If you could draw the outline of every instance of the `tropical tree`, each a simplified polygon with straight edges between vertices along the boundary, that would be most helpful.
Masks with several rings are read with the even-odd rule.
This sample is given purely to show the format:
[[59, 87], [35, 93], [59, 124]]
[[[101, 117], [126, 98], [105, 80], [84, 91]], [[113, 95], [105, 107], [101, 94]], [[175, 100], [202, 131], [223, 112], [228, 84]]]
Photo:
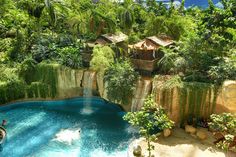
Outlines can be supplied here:
[[168, 117], [164, 109], [156, 104], [154, 100], [152, 95], [150, 95], [145, 101], [143, 106], [140, 111], [134, 112], [128, 112], [124, 117], [124, 119], [128, 121], [131, 125], [138, 127], [140, 135], [144, 137], [146, 140], [148, 145], [148, 149], [147, 149], [149, 153], [148, 157], [151, 157], [151, 151], [154, 150], [154, 146], [151, 143], [152, 139], [152, 135], [155, 133], [157, 133], [165, 129], [169, 129], [173, 127], [174, 126], [174, 122], [171, 121]]
[[171, 70], [173, 74], [175, 70], [175, 61], [178, 56], [178, 54], [177, 53], [172, 50], [174, 49], [167, 48], [163, 48], [165, 47], [161, 48], [161, 50], [164, 54], [164, 56], [158, 61], [158, 65], [162, 71], [165, 73], [163, 74], [167, 74], [171, 72]]
[[109, 100], [119, 103], [124, 104], [128, 104], [130, 100], [130, 98], [133, 94], [138, 77], [137, 76], [139, 75], [135, 71], [131, 64], [128, 60], [123, 60], [111, 65], [107, 70], [106, 70], [104, 78], [107, 83], [107, 84], [106, 88], [108, 93], [107, 94]]
[[99, 46], [95, 46], [93, 50], [92, 59], [90, 62], [90, 67], [95, 70], [103, 74], [104, 74], [104, 73], [114, 62], [114, 55], [115, 55], [113, 50], [109, 47], [107, 46], [103, 46], [97, 45]]

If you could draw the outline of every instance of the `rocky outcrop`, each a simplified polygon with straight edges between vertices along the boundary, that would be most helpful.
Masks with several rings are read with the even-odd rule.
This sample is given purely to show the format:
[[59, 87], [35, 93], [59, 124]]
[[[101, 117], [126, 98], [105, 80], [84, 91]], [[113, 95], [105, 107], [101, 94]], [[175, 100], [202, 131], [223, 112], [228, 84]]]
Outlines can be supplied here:
[[136, 111], [140, 110], [143, 105], [144, 102], [147, 97], [151, 92], [152, 84], [150, 83], [152, 83], [150, 79], [144, 78], [140, 78], [137, 83], [136, 88], [134, 91], [133, 98], [132, 97], [131, 111]]
[[137, 145], [134, 145], [133, 150], [133, 155], [137, 157], [140, 157], [142, 155], [142, 151], [141, 146]]
[[198, 129], [196, 135], [200, 140], [204, 140], [207, 139], [207, 135], [206, 131], [205, 131]]
[[219, 95], [217, 99], [217, 103], [215, 112], [218, 113], [227, 112], [236, 113], [236, 81], [228, 80], [229, 81], [225, 81], [222, 86], [220, 92], [219, 90]]
[[196, 128], [190, 125], [185, 125], [185, 132], [192, 134], [195, 134], [197, 130]]
[[171, 134], [171, 130], [169, 129], [164, 129], [163, 132], [164, 137], [169, 137]]
[[82, 70], [77, 70], [71, 69], [64, 67], [60, 67], [58, 70], [58, 87], [57, 85], [58, 96], [56, 97], [60, 98], [71, 97], [82, 96], [82, 85], [83, 75], [84, 71]]

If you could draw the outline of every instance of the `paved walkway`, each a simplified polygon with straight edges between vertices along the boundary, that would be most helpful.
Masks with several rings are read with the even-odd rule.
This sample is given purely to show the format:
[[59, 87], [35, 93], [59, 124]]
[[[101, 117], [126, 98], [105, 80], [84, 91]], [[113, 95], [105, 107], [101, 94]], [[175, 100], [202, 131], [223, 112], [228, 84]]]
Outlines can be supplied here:
[[[214, 139], [211, 134], [211, 133], [208, 132], [208, 139], [201, 141], [187, 133], [182, 129], [177, 128], [173, 130], [173, 132], [171, 136], [167, 138], [165, 138], [161, 136], [157, 142], [153, 143], [155, 147], [155, 149], [152, 153], [157, 157], [236, 157], [236, 153], [229, 152], [228, 155], [226, 153], [219, 149], [217, 149], [213, 143]], [[142, 148], [143, 151], [147, 149], [147, 145], [144, 139], [142, 138], [133, 142], [130, 147], [131, 148], [134, 143], [138, 143]], [[131, 150], [128, 155], [130, 156], [128, 157], [133, 157]], [[146, 157], [147, 155], [147, 151], [145, 151]]]

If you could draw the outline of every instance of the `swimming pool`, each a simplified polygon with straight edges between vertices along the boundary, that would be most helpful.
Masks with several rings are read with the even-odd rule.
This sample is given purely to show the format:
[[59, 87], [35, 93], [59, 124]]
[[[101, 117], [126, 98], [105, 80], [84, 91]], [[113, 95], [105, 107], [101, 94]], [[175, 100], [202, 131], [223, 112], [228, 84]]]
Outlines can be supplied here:
[[137, 136], [137, 131], [121, 118], [125, 114], [119, 106], [107, 102], [102, 99], [96, 98], [89, 99], [81, 98], [72, 99], [57, 101], [42, 101], [22, 102], [9, 105], [0, 108], [0, 120], [5, 119], [9, 122], [6, 128], [8, 133], [6, 142], [3, 146], [3, 150], [0, 152], [0, 156], [5, 157], [123, 157], [127, 156], [127, 151], [129, 143]]

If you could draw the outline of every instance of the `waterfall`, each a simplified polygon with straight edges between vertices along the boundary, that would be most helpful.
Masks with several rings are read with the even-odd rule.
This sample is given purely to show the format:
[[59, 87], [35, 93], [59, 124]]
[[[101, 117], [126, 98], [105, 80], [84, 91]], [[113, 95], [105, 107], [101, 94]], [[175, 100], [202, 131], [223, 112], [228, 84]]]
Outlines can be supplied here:
[[96, 74], [95, 76], [96, 73], [93, 71], [86, 71], [84, 72], [83, 85], [83, 96], [85, 97], [89, 97], [93, 96], [93, 89], [94, 81], [96, 81], [95, 78]]
[[137, 84], [136, 89], [134, 94], [134, 98], [132, 100], [132, 104], [131, 109], [132, 113], [133, 111], [137, 111], [140, 110], [143, 105], [144, 101], [150, 93], [151, 91], [152, 83], [151, 85], [151, 80], [147, 79], [140, 79]]
[[91, 107], [92, 103], [92, 100], [89, 98], [93, 96], [94, 82], [96, 78], [95, 75], [96, 77], [96, 72], [92, 71], [86, 71], [84, 72], [83, 83], [83, 96], [87, 98], [87, 101], [86, 99], [84, 107], [81, 111], [81, 115], [82, 114], [88, 115], [93, 113], [92, 106]]

